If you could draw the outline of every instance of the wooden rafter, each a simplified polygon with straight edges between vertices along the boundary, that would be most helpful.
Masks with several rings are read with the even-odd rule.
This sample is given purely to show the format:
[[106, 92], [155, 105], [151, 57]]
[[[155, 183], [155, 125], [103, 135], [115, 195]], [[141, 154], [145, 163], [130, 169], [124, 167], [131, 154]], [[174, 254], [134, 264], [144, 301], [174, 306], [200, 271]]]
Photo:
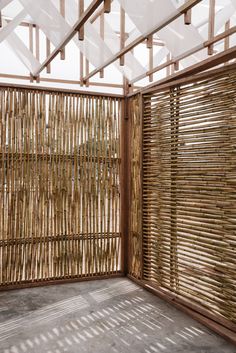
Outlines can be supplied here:
[[188, 0], [188, 2], [179, 7], [173, 15], [169, 17], [164, 21], [152, 30], [150, 32], [143, 34], [136, 39], [131, 43], [121, 50], [115, 55], [99, 67], [94, 70], [88, 75], [84, 78], [85, 81], [90, 78], [97, 74], [100, 70], [108, 66], [124, 55], [128, 52], [130, 51], [139, 44], [143, 42], [147, 37], [157, 32], [165, 27], [179, 17], [184, 14], [190, 9], [203, 0]]
[[86, 22], [100, 5], [102, 4], [104, 0], [94, 0], [75, 24], [67, 34], [61, 42], [52, 52], [46, 59], [42, 64], [36, 71], [32, 73], [34, 77], [37, 77], [40, 73], [58, 54], [65, 46], [74, 36]]
[[139, 76], [132, 80], [131, 79], [131, 83], [134, 83], [144, 78], [169, 66], [173, 64], [175, 65], [175, 70], [177, 70], [178, 69], [179, 61], [189, 56], [194, 54], [199, 51], [205, 48], [207, 48], [211, 45], [224, 39], [235, 33], [236, 33], [236, 26], [233, 27], [228, 29], [222, 33], [214, 37], [210, 40], [208, 40], [203, 43], [180, 55], [171, 60], [168, 60], [164, 63], [154, 68]]

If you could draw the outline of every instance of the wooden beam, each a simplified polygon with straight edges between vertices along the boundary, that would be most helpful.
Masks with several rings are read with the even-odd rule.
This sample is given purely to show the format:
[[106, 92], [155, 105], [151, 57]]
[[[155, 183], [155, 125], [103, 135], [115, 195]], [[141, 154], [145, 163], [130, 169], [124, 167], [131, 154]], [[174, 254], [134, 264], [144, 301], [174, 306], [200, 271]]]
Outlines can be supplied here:
[[0, 291], [12, 290], [27, 289], [25, 288], [39, 287], [64, 284], [70, 283], [74, 283], [87, 281], [100, 280], [114, 278], [120, 278], [125, 276], [120, 272], [115, 272], [108, 275], [106, 274], [97, 275], [99, 274], [93, 274], [93, 276], [81, 275], [80, 277], [74, 278], [59, 279], [47, 280], [48, 281], [42, 280], [33, 282], [31, 281], [26, 282], [18, 284], [8, 284], [0, 287]]
[[61, 42], [46, 59], [40, 67], [39, 69], [32, 73], [34, 77], [37, 77], [42, 70], [51, 62], [66, 45], [74, 36], [90, 17], [103, 1], [104, 0], [93, 0], [91, 4], [88, 7], [82, 16], [75, 24], [67, 34]]
[[[81, 18], [84, 12], [84, 0], [79, 0], [79, 18]], [[82, 26], [79, 30], [79, 40], [82, 41], [84, 40], [84, 26]]]
[[180, 55], [156, 67], [152, 70], [145, 73], [139, 76], [132, 80], [131, 79], [131, 83], [134, 83], [142, 79], [151, 74], [159, 71], [165, 68], [169, 65], [171, 64], [175, 64], [176, 62], [181, 60], [203, 49], [208, 47], [210, 45], [222, 40], [227, 37], [235, 33], [236, 33], [236, 26], [235, 26], [216, 36], [211, 40], [210, 41], [208, 40], [203, 43]]
[[[215, 0], [209, 0], [209, 15], [208, 32], [208, 39], [210, 42], [214, 36], [215, 18]], [[208, 48], [208, 55], [213, 55], [213, 44], [210, 44]]]
[[115, 55], [99, 67], [91, 72], [91, 73], [84, 78], [86, 80], [97, 74], [100, 70], [108, 66], [125, 54], [130, 51], [139, 44], [143, 42], [148, 36], [153, 34], [157, 32], [165, 27], [183, 14], [197, 4], [203, 0], [188, 0], [188, 2], [179, 7], [174, 14], [169, 17], [156, 27], [152, 30], [147, 33], [145, 33], [140, 36], [131, 43], [121, 50]]
[[[124, 48], [125, 44], [125, 12], [122, 6], [120, 6], [120, 50], [122, 50]], [[120, 57], [120, 65], [123, 66], [124, 66], [125, 62], [125, 57], [124, 55]]]
[[234, 324], [225, 319], [218, 315], [211, 313], [204, 308], [197, 304], [191, 302], [180, 296], [165, 289], [158, 287], [156, 284], [149, 281], [141, 280], [137, 279], [132, 276], [128, 274], [128, 278], [141, 286], [145, 289], [162, 299], [168, 302], [175, 307], [184, 312], [199, 322], [212, 330], [218, 334], [236, 344], [236, 339], [235, 330], [230, 329], [231, 325], [233, 326]]
[[196, 75], [202, 71], [208, 70], [214, 67], [222, 64], [228, 61], [236, 58], [236, 46], [234, 46], [226, 51], [225, 51], [208, 58], [192, 66], [180, 71], [175, 73], [167, 78], [163, 79], [144, 88], [142, 88], [133, 93], [128, 95], [129, 97], [133, 95], [134, 94], [140, 93], [144, 94], [152, 92], [155, 90], [155, 87], [158, 88], [162, 85], [166, 84], [168, 86], [169, 82], [176, 82], [177, 80], [184, 79], [185, 81], [186, 77], [188, 77], [194, 75]]
[[104, 13], [110, 13], [111, 9], [111, 0], [104, 0]]
[[[54, 92], [59, 92], [69, 94], [82, 94], [99, 96], [112, 97], [122, 98], [125, 96], [121, 94], [102, 93], [86, 91], [84, 90], [76, 90], [47, 87], [27, 85], [0, 82], [0, 87], [8, 87], [24, 89], [36, 89], [37, 91]], [[40, 78], [41, 82], [58, 83], [75, 84], [77, 87], [80, 82], [81, 81], [69, 80], [54, 79], [47, 77], [42, 77]], [[90, 86], [100, 87], [117, 88], [123, 88], [123, 85], [113, 84], [108, 83], [90, 82]], [[15, 75], [0, 73], [0, 77], [13, 79], [17, 79], [24, 80], [28, 81], [30, 77], [28, 76], [19, 75]]]
[[[63, 18], [65, 18], [65, 0], [60, 0], [60, 12]], [[60, 54], [60, 58], [61, 60], [65, 60], [65, 48], [66, 47], [62, 48]]]

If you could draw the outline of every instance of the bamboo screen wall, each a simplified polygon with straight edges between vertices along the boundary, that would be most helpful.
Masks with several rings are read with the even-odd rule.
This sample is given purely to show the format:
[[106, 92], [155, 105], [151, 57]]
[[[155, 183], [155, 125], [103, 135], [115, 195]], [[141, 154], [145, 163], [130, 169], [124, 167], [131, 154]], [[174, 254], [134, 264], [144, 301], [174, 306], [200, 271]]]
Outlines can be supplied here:
[[4, 285], [46, 280], [110, 274], [120, 271], [121, 236], [120, 231], [120, 185], [119, 181], [120, 163], [120, 122], [121, 100], [113, 98], [33, 91], [2, 88], [0, 92], [0, 245], [0, 285]]
[[142, 254], [142, 210], [141, 189], [142, 185], [141, 174], [141, 169], [142, 141], [142, 127], [141, 120], [142, 122], [140, 107], [140, 98], [136, 96], [130, 100], [129, 105], [130, 116], [131, 134], [130, 142], [131, 140], [130, 153], [131, 182], [130, 189], [130, 224], [129, 247], [129, 274], [137, 278], [141, 278], [142, 268], [142, 264], [141, 260]]
[[[176, 85], [166, 89], [144, 95], [142, 103], [139, 97], [135, 96], [130, 100], [131, 140], [131, 198], [129, 247], [130, 257], [129, 274], [157, 287], [166, 295], [173, 294], [186, 305], [210, 317], [231, 329], [236, 330], [236, 171], [236, 74], [235, 70], [227, 73], [221, 73], [193, 83]], [[143, 117], [137, 112], [143, 110]]]
[[160, 92], [144, 95], [143, 144], [143, 261], [144, 279], [155, 283], [161, 288], [166, 289], [193, 303], [199, 304], [212, 313], [236, 323], [236, 173], [236, 71], [192, 83], [179, 85]]

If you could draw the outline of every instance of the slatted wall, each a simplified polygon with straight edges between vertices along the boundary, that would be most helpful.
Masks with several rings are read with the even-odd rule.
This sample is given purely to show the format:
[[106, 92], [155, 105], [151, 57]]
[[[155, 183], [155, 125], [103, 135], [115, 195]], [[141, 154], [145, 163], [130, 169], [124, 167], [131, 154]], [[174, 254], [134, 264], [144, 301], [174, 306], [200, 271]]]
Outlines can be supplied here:
[[236, 317], [236, 84], [236, 70], [203, 79], [194, 83], [182, 84], [144, 95], [143, 140], [143, 242], [144, 280], [154, 283], [161, 288], [166, 289], [191, 302], [199, 305], [208, 311], [228, 320], [232, 323], [230, 327], [235, 329]]
[[50, 280], [115, 274], [120, 271], [121, 242], [120, 225], [120, 125], [121, 99], [98, 96], [69, 94], [7, 88], [0, 88], [0, 286]]

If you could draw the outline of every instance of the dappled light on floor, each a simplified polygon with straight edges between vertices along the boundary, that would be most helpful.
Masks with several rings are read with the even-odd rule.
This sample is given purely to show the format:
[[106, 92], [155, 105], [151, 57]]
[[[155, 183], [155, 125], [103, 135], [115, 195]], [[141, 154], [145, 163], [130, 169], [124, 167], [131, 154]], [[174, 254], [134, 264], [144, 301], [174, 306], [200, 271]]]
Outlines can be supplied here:
[[[54, 296], [57, 291], [65, 291], [66, 299], [49, 304], [6, 320], [7, 311], [11, 310], [11, 305], [16, 305], [12, 301], [15, 296], [10, 292], [1, 293], [1, 298], [5, 310], [0, 310], [0, 345], [2, 353], [62, 353], [66, 352], [70, 353], [79, 352], [99, 353], [140, 352], [151, 353], [180, 351], [185, 352], [195, 352], [233, 353], [231, 346], [226, 344], [224, 340], [214, 335], [190, 318], [151, 294], [142, 289], [135, 284], [126, 279], [106, 280], [87, 283], [80, 283], [36, 289], [39, 291], [43, 289], [50, 298], [50, 291]], [[35, 293], [35, 288], [18, 291], [20, 302], [21, 296], [30, 296]], [[201, 347], [209, 347], [209, 350], [202, 350]], [[74, 295], [77, 290], [78, 295]]]

